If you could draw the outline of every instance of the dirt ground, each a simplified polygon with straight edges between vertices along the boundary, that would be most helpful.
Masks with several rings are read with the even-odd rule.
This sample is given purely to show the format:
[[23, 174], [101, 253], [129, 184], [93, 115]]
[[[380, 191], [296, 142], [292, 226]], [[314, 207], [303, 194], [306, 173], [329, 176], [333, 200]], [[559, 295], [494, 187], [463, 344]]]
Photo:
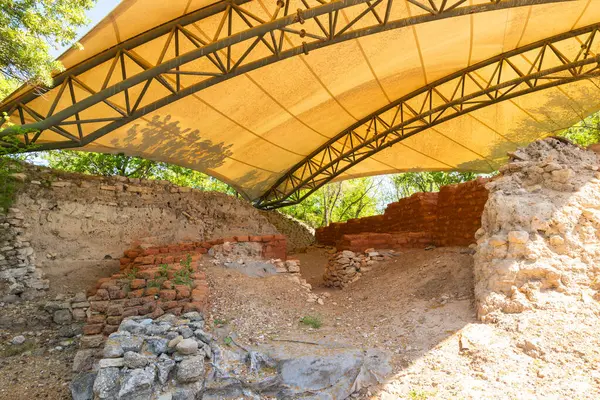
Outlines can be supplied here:
[[[600, 329], [597, 316], [580, 308], [551, 313], [541, 310], [502, 317], [497, 324], [478, 324], [475, 315], [473, 293], [472, 256], [463, 248], [444, 248], [400, 251], [390, 260], [379, 262], [356, 282], [342, 290], [324, 287], [321, 275], [329, 255], [327, 249], [312, 247], [305, 252], [291, 256], [301, 261], [301, 274], [312, 286], [311, 292], [297, 280], [285, 275], [262, 278], [251, 278], [236, 271], [215, 266], [207, 258], [204, 264], [211, 288], [211, 307], [209, 322], [218, 336], [230, 336], [243, 346], [278, 341], [294, 341], [364, 348], [375, 347], [392, 353], [393, 375], [378, 387], [371, 388], [365, 398], [381, 400], [405, 399], [600, 399]], [[22, 305], [1, 305], [0, 313], [0, 399], [69, 399], [68, 382], [71, 378], [70, 366], [77, 347], [77, 337], [66, 342], [44, 318], [37, 302]], [[17, 334], [26, 335], [28, 346], [22, 354], [11, 355], [9, 341]], [[303, 317], [312, 317], [322, 323], [322, 327], [314, 328], [300, 322]], [[323, 304], [307, 301], [315, 295], [322, 299]]]
[[[64, 399], [71, 399], [69, 388], [69, 383], [72, 377], [71, 368], [73, 359], [78, 348], [78, 339], [76, 335], [81, 328], [77, 326], [60, 328], [51, 323], [46, 312], [40, 309], [40, 305], [50, 298], [16, 304], [0, 304], [0, 399], [4, 400], [47, 399], [53, 400]], [[27, 340], [21, 345], [10, 345], [11, 340], [18, 335], [23, 335]]]
[[[312, 292], [324, 299], [324, 305], [307, 302], [308, 292], [287, 277], [251, 278], [216, 267], [210, 267], [207, 272], [213, 287], [213, 318], [228, 321], [229, 329], [249, 344], [275, 340], [295, 340], [344, 344], [357, 347], [378, 347], [394, 353], [394, 364], [399, 367], [406, 364], [475, 319], [472, 303], [472, 256], [461, 253], [462, 249], [445, 248], [430, 251], [414, 250], [399, 253], [391, 260], [377, 263], [372, 270], [344, 290], [325, 288], [321, 276], [329, 255], [325, 249], [312, 248], [307, 252], [294, 255], [301, 263], [301, 273], [313, 287]], [[299, 322], [305, 316], [320, 318], [323, 326], [315, 330]]]
[[[378, 263], [359, 280], [343, 290], [324, 288], [321, 276], [329, 255], [325, 249], [309, 248], [308, 252], [293, 255], [301, 261], [301, 273], [313, 287], [312, 291], [324, 300], [324, 305], [308, 302], [309, 292], [287, 277], [251, 278], [216, 267], [208, 267], [213, 293], [213, 317], [220, 323], [226, 322], [222, 335], [231, 334], [242, 343], [250, 344], [274, 341], [299, 341], [320, 344], [336, 344], [362, 348], [377, 347], [393, 353], [393, 374], [381, 385], [370, 390], [365, 398], [376, 400], [409, 399], [600, 399], [600, 328], [597, 323], [598, 315], [577, 304], [563, 312], [538, 310], [512, 315], [505, 315], [495, 324], [481, 324], [476, 321], [473, 293], [472, 258], [467, 249], [449, 248], [403, 251], [391, 260]], [[323, 326], [316, 330], [301, 323], [300, 318], [316, 315], [322, 322]]]

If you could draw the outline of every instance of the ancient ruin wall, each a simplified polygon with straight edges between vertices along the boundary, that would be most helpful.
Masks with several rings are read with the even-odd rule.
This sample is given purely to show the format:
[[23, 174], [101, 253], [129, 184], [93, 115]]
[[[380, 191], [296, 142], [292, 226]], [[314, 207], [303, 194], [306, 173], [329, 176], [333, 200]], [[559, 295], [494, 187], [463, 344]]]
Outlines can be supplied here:
[[477, 233], [477, 249], [474, 268], [476, 285], [475, 290], [479, 318], [490, 322], [498, 312], [517, 313], [531, 308], [566, 309], [582, 301], [591, 306], [597, 304], [593, 299], [600, 300], [600, 211], [600, 177], [597, 154], [549, 137], [514, 153], [512, 162], [502, 168], [500, 177], [487, 184], [490, 193], [482, 218], [482, 227]]
[[314, 233], [314, 229], [303, 223], [287, 215], [281, 213], [275, 210], [276, 211], [260, 211], [260, 214], [266, 218], [278, 231], [280, 233], [286, 236], [287, 240], [287, 252], [295, 252], [304, 249], [314, 243], [315, 239]]
[[242, 235], [271, 235], [280, 233], [266, 217], [244, 200], [220, 193], [202, 191], [173, 185], [165, 181], [150, 181], [120, 177], [102, 177], [65, 173], [45, 168], [28, 166], [18, 177], [22, 182], [16, 199], [9, 214], [0, 220], [0, 299], [8, 295], [24, 297], [36, 295], [49, 284], [41, 278], [41, 272], [64, 279], [70, 273], [84, 268], [97, 270], [108, 263], [116, 268], [123, 251], [138, 244], [155, 245], [189, 241], [200, 241]]
[[25, 222], [25, 216], [19, 209], [10, 208], [6, 214], [0, 213], [0, 295], [8, 296], [3, 300], [10, 301], [20, 297], [33, 298], [37, 292], [48, 288], [48, 281], [43, 279], [41, 272], [36, 267], [35, 255], [31, 242], [32, 237], [28, 230], [29, 224]]
[[488, 198], [488, 192], [485, 186], [489, 179], [479, 178], [475, 180], [460, 184], [443, 186], [438, 193], [437, 210], [436, 209], [437, 217], [435, 222], [434, 235], [434, 241], [437, 246], [463, 246], [471, 244], [475, 242], [474, 234], [481, 226], [481, 218], [485, 204]]
[[[387, 245], [393, 247], [415, 247], [412, 245], [434, 244], [441, 246], [467, 246], [475, 242], [474, 235], [481, 225], [481, 215], [487, 199], [486, 179], [480, 178], [470, 182], [442, 187], [440, 192], [418, 193], [394, 203], [389, 204], [383, 215], [374, 216], [350, 220], [345, 223], [333, 223], [328, 226], [316, 230], [316, 239], [319, 243], [357, 251], [366, 249], [362, 244], [372, 247]], [[421, 241], [396, 240], [392, 238], [381, 243], [373, 243], [374, 233], [387, 234], [397, 234], [398, 232], [412, 233]], [[355, 247], [348, 243], [350, 239], [358, 243]]]

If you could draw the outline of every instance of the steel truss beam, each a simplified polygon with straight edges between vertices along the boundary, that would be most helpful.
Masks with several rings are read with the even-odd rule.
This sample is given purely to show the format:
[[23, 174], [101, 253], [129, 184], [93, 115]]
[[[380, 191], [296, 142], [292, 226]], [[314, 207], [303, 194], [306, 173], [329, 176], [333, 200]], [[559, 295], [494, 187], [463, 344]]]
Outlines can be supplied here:
[[[6, 112], [19, 126], [5, 128], [3, 134], [21, 134], [25, 145], [35, 145], [35, 150], [82, 147], [118, 128], [159, 108], [206, 88], [236, 76], [288, 58], [337, 43], [371, 34], [441, 19], [509, 8], [574, 0], [492, 0], [488, 3], [471, 6], [467, 0], [407, 0], [422, 12], [409, 18], [392, 19], [394, 4], [406, 0], [319, 0], [312, 7], [306, 0], [279, 0], [270, 4], [267, 18], [256, 15], [244, 7], [252, 0], [229, 0], [209, 6], [162, 25], [128, 40], [69, 69], [55, 78], [55, 87], [47, 92], [47, 97], [55, 96], [48, 112], [37, 111], [32, 103], [38, 97], [33, 89], [1, 106], [0, 112]], [[85, 84], [80, 75], [104, 63], [110, 64], [103, 84], [96, 89]], [[151, 41], [164, 39], [164, 46], [156, 62], [152, 63], [139, 56], [135, 49]], [[37, 142], [46, 129], [62, 136], [65, 140], [48, 143]], [[169, 93], [152, 102], [147, 95], [154, 83]], [[84, 118], [83, 114], [103, 106], [102, 118]], [[220, 22], [217, 29], [204, 27], [203, 22], [216, 17]], [[344, 10], [351, 10], [357, 17], [348, 22], [339, 14]], [[258, 59], [253, 58], [253, 52], [267, 50], [269, 55]], [[294, 1], [303, 7], [295, 10], [289, 4]], [[294, 46], [287, 42], [293, 38], [302, 45]], [[238, 32], [233, 29], [241, 23], [246, 27]], [[184, 41], [191, 50], [182, 51]], [[313, 20], [314, 24], [306, 24], [306, 20]]]
[[365, 159], [395, 144], [429, 128], [467, 113], [502, 101], [571, 82], [600, 76], [600, 55], [590, 50], [600, 46], [600, 24], [595, 24], [516, 49], [472, 66], [432, 83], [401, 98], [370, 115], [341, 132], [292, 168], [254, 203], [258, 208], [271, 209], [298, 203], [322, 186]]

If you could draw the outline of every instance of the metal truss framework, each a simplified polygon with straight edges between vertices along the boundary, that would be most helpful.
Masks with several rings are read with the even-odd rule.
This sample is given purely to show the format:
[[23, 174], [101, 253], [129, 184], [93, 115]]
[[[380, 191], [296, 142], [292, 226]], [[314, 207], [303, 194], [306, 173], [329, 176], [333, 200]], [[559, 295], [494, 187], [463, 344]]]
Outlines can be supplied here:
[[513, 50], [467, 68], [430, 84], [403, 97], [370, 115], [341, 132], [291, 169], [254, 203], [258, 208], [271, 209], [298, 203], [313, 192], [361, 161], [405, 139], [436, 125], [481, 108], [513, 98], [560, 85], [600, 76], [600, 54], [591, 50], [600, 48], [600, 24], [595, 24]]
[[[259, 16], [245, 8], [252, 0], [228, 0], [206, 7], [164, 24], [121, 43], [75, 66], [55, 77], [55, 87], [47, 92], [47, 97], [55, 96], [48, 110], [36, 109], [35, 101], [39, 94], [36, 90], [30, 90], [0, 107], [0, 112], [5, 112], [20, 126], [4, 128], [3, 134], [23, 134], [22, 142], [26, 146], [35, 145], [35, 150], [82, 147], [118, 128], [159, 108], [225, 80], [287, 58], [344, 41], [384, 31], [457, 16], [523, 6], [570, 1], [566, 0], [492, 0], [488, 3], [470, 6], [468, 0], [310, 0], [278, 0], [269, 4], [270, 9], [264, 11], [268, 18]], [[136, 49], [154, 40], [164, 40], [164, 45], [155, 62], [150, 62], [139, 55]], [[103, 64], [110, 66], [102, 84], [93, 88], [81, 78], [84, 73]], [[394, 4], [403, 4], [407, 1], [419, 9], [420, 13], [408, 18], [392, 19]], [[45, 143], [43, 137], [45, 130], [62, 136], [64, 140]], [[346, 22], [340, 14], [345, 9], [357, 17]], [[85, 116], [103, 106], [102, 118]], [[162, 90], [165, 94], [157, 100], [147, 94]], [[219, 18], [219, 24], [202, 24], [212, 18]], [[291, 1], [303, 7], [294, 10]]]

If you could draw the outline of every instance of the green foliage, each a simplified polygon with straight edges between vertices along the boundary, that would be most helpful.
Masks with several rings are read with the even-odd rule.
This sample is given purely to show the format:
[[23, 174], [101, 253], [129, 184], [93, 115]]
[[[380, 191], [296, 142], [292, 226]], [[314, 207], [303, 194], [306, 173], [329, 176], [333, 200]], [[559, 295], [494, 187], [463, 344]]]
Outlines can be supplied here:
[[163, 280], [159, 279], [155, 279], [147, 281], [146, 286], [147, 287], [149, 288], [154, 287], [160, 288], [162, 286]]
[[5, 358], [15, 356], [26, 352], [30, 352], [36, 349], [37, 347], [36, 343], [32, 341], [28, 340], [20, 345], [13, 345], [7, 346], [0, 350], [0, 358]]
[[300, 319], [301, 323], [305, 325], [309, 326], [315, 329], [319, 329], [322, 325], [322, 321], [320, 317], [318, 316], [305, 316]]
[[377, 178], [362, 178], [338, 182], [326, 185], [318, 190], [299, 204], [282, 208], [280, 211], [304, 222], [313, 227], [325, 226], [332, 222], [346, 221], [350, 219], [373, 215], [377, 212], [377, 199], [381, 180]]
[[20, 85], [19, 81], [15, 79], [4, 77], [0, 74], [0, 100], [4, 99], [6, 97], [11, 93], [18, 89]]
[[181, 269], [175, 272], [173, 282], [178, 285], [186, 285], [191, 286], [193, 281], [190, 275], [193, 273], [193, 269], [191, 265], [192, 261], [192, 258], [190, 254], [187, 254], [185, 259], [180, 260]]
[[184, 269], [191, 273], [192, 271], [193, 273], [191, 264], [192, 262], [192, 256], [189, 254], [187, 254], [185, 258], [185, 259], [180, 260], [180, 264], [183, 268]]
[[217, 191], [235, 195], [235, 190], [228, 185], [203, 173], [186, 168], [170, 164], [148, 160], [138, 157], [133, 157], [122, 154], [108, 154], [78, 151], [57, 151], [44, 152], [43, 157], [48, 163], [49, 167], [71, 172], [105, 176], [123, 176], [133, 178], [166, 180], [180, 186], [185, 186], [208, 191]]
[[[13, 179], [12, 174], [19, 173], [22, 169], [22, 165], [16, 161], [20, 158], [18, 156], [27, 150], [32, 148], [33, 146], [24, 147], [18, 138], [27, 132], [19, 128], [12, 135], [4, 134], [0, 131], [0, 212], [5, 212], [10, 207], [14, 200], [15, 194], [19, 184]], [[8, 120], [6, 113], [2, 114], [3, 123]], [[7, 121], [7, 126], [13, 125]]]
[[160, 264], [158, 273], [161, 278], [168, 278], [168, 273], [170, 269], [169, 265], [167, 264]]
[[221, 327], [227, 324], [228, 322], [227, 320], [223, 319], [215, 318], [213, 321], [214, 326], [217, 327]]
[[432, 192], [439, 191], [442, 186], [465, 182], [475, 179], [480, 175], [470, 172], [408, 172], [390, 176], [395, 190], [396, 201], [400, 199], [411, 195], [418, 192]]
[[49, 51], [51, 46], [55, 48], [73, 43], [76, 38], [77, 28], [88, 23], [85, 12], [95, 4], [95, 0], [0, 0], [0, 60], [0, 99], [6, 97], [19, 83], [28, 82], [34, 85], [52, 86], [52, 73], [63, 69], [62, 65], [51, 56]]
[[231, 336], [227, 336], [227, 337], [223, 339], [223, 344], [224, 342], [227, 346], [231, 346], [233, 343], [233, 338], [232, 340]]
[[10, 207], [14, 201], [15, 195], [18, 188], [18, 182], [13, 179], [11, 175], [20, 171], [21, 167], [19, 164], [10, 158], [0, 155], [0, 213], [6, 212]]
[[139, 271], [137, 267], [134, 267], [126, 273], [126, 278], [131, 281], [132, 280], [136, 279], [137, 275], [137, 274]]
[[586, 118], [562, 133], [562, 136], [581, 146], [586, 146], [600, 142], [600, 112], [592, 115]]
[[409, 399], [414, 400], [426, 400], [429, 398], [430, 394], [426, 392], [425, 391], [412, 389], [409, 393], [408, 395]]

